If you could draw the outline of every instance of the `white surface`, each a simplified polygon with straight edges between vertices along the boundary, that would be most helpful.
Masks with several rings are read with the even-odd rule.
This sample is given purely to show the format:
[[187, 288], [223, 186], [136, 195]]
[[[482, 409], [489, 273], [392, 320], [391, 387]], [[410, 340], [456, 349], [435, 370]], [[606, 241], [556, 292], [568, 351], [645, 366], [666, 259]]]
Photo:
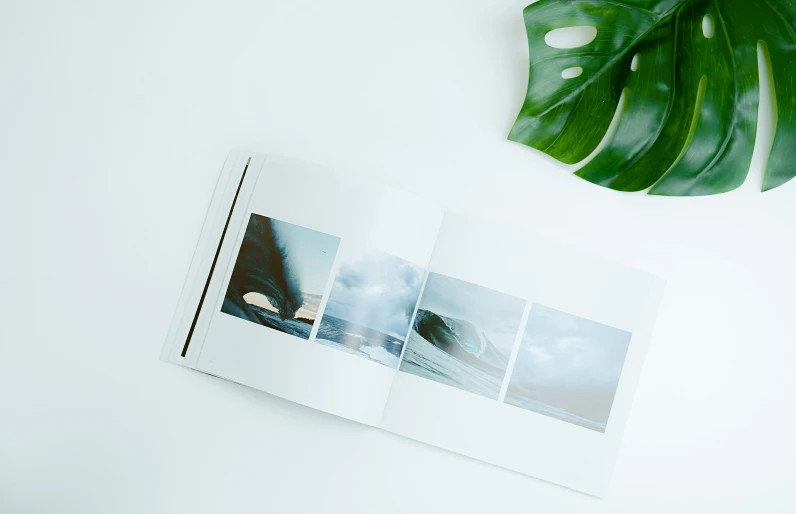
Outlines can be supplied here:
[[[786, 513], [796, 511], [796, 445], [793, 440], [796, 285], [796, 181], [765, 195], [759, 193], [761, 159], [742, 190], [713, 198], [673, 199], [615, 193], [579, 180], [542, 154], [504, 140], [524, 95], [527, 60], [520, 1], [291, 2], [239, 1], [38, 2], [5, 0], [0, 6], [0, 249], [0, 513], [277, 512], [348, 512], [742, 513]], [[434, 198], [451, 209], [487, 216], [641, 266], [662, 256], [672, 258], [672, 272], [607, 499], [602, 501], [305, 408], [229, 383], [163, 363], [158, 359], [221, 164], [230, 148], [253, 144], [265, 150], [362, 173]]]

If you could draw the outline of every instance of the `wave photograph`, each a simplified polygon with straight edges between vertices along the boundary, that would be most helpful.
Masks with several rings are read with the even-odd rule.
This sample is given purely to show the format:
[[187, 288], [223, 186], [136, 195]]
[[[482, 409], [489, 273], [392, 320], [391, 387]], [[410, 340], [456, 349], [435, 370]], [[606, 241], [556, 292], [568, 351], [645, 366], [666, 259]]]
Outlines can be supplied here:
[[510, 380], [504, 402], [528, 410], [603, 433], [605, 432], [632, 333], [534, 303], [531, 309], [526, 327]]
[[400, 367], [402, 371], [493, 399], [498, 398], [510, 355], [519, 327], [525, 304], [524, 300], [478, 285], [436, 273], [430, 273], [422, 295]]
[[378, 363], [395, 369], [398, 365], [406, 336], [422, 285], [424, 270], [418, 266], [392, 255], [368, 249], [356, 249], [343, 256], [316, 337], [316, 342]]
[[304, 339], [309, 339], [332, 267], [340, 240], [334, 236], [252, 213], [243, 239], [223, 303], [221, 312]]

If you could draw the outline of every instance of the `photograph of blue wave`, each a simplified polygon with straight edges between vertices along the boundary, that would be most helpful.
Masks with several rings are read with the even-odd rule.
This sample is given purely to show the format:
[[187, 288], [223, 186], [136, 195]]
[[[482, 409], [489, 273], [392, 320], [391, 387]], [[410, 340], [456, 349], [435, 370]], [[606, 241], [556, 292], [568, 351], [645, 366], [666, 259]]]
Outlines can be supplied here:
[[509, 404], [603, 433], [606, 428], [625, 358], [632, 334], [628, 332], [538, 304], [534, 304], [531, 310], [504, 401]]
[[403, 259], [375, 250], [359, 249], [350, 251], [341, 261], [316, 337], [316, 342], [378, 363], [393, 368], [397, 368], [406, 335], [421, 290], [424, 273], [423, 269]]
[[402, 371], [493, 399], [498, 398], [510, 355], [519, 327], [525, 304], [524, 300], [475, 284], [436, 273], [430, 273], [426, 283], [400, 367]]
[[256, 214], [252, 214], [249, 220], [223, 303], [221, 311], [239, 318], [305, 339], [309, 338], [333, 264], [340, 240], [334, 236]]

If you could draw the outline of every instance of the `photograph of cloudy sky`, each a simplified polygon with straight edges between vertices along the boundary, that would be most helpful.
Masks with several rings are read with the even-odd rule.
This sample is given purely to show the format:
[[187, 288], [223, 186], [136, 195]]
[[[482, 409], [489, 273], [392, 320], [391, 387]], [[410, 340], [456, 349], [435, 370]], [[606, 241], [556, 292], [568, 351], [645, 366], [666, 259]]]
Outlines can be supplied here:
[[422, 285], [424, 274], [423, 269], [405, 260], [376, 250], [356, 249], [341, 255], [341, 263], [326, 306], [316, 338], [317, 342], [379, 363], [393, 368], [397, 367], [410, 322]]
[[631, 333], [538, 304], [534, 304], [531, 310], [505, 398], [506, 403], [601, 432], [605, 431], [631, 337]]

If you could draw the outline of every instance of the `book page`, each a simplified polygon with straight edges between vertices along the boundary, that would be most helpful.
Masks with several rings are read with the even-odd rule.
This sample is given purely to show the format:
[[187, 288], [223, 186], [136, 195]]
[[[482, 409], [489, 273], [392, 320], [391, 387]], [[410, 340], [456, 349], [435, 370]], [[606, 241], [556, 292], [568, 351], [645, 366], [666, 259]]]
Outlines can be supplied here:
[[243, 155], [233, 159], [238, 170], [218, 189], [231, 191], [236, 183], [239, 188], [231, 216], [222, 209], [208, 222], [217, 231], [225, 217], [229, 217], [222, 246], [210, 237], [197, 250], [197, 258], [207, 269], [211, 254], [217, 253], [210, 280], [198, 270], [189, 276], [188, 293], [175, 325], [170, 360], [321, 410], [371, 425], [378, 424], [395, 372], [443, 215], [441, 210], [403, 192], [355, 180], [303, 162], [272, 155], [254, 157]]
[[442, 226], [414, 321], [380, 426], [388, 431], [601, 497], [607, 489], [664, 284], [652, 275], [590, 256], [544, 240], [530, 239], [489, 224], [447, 214]]

